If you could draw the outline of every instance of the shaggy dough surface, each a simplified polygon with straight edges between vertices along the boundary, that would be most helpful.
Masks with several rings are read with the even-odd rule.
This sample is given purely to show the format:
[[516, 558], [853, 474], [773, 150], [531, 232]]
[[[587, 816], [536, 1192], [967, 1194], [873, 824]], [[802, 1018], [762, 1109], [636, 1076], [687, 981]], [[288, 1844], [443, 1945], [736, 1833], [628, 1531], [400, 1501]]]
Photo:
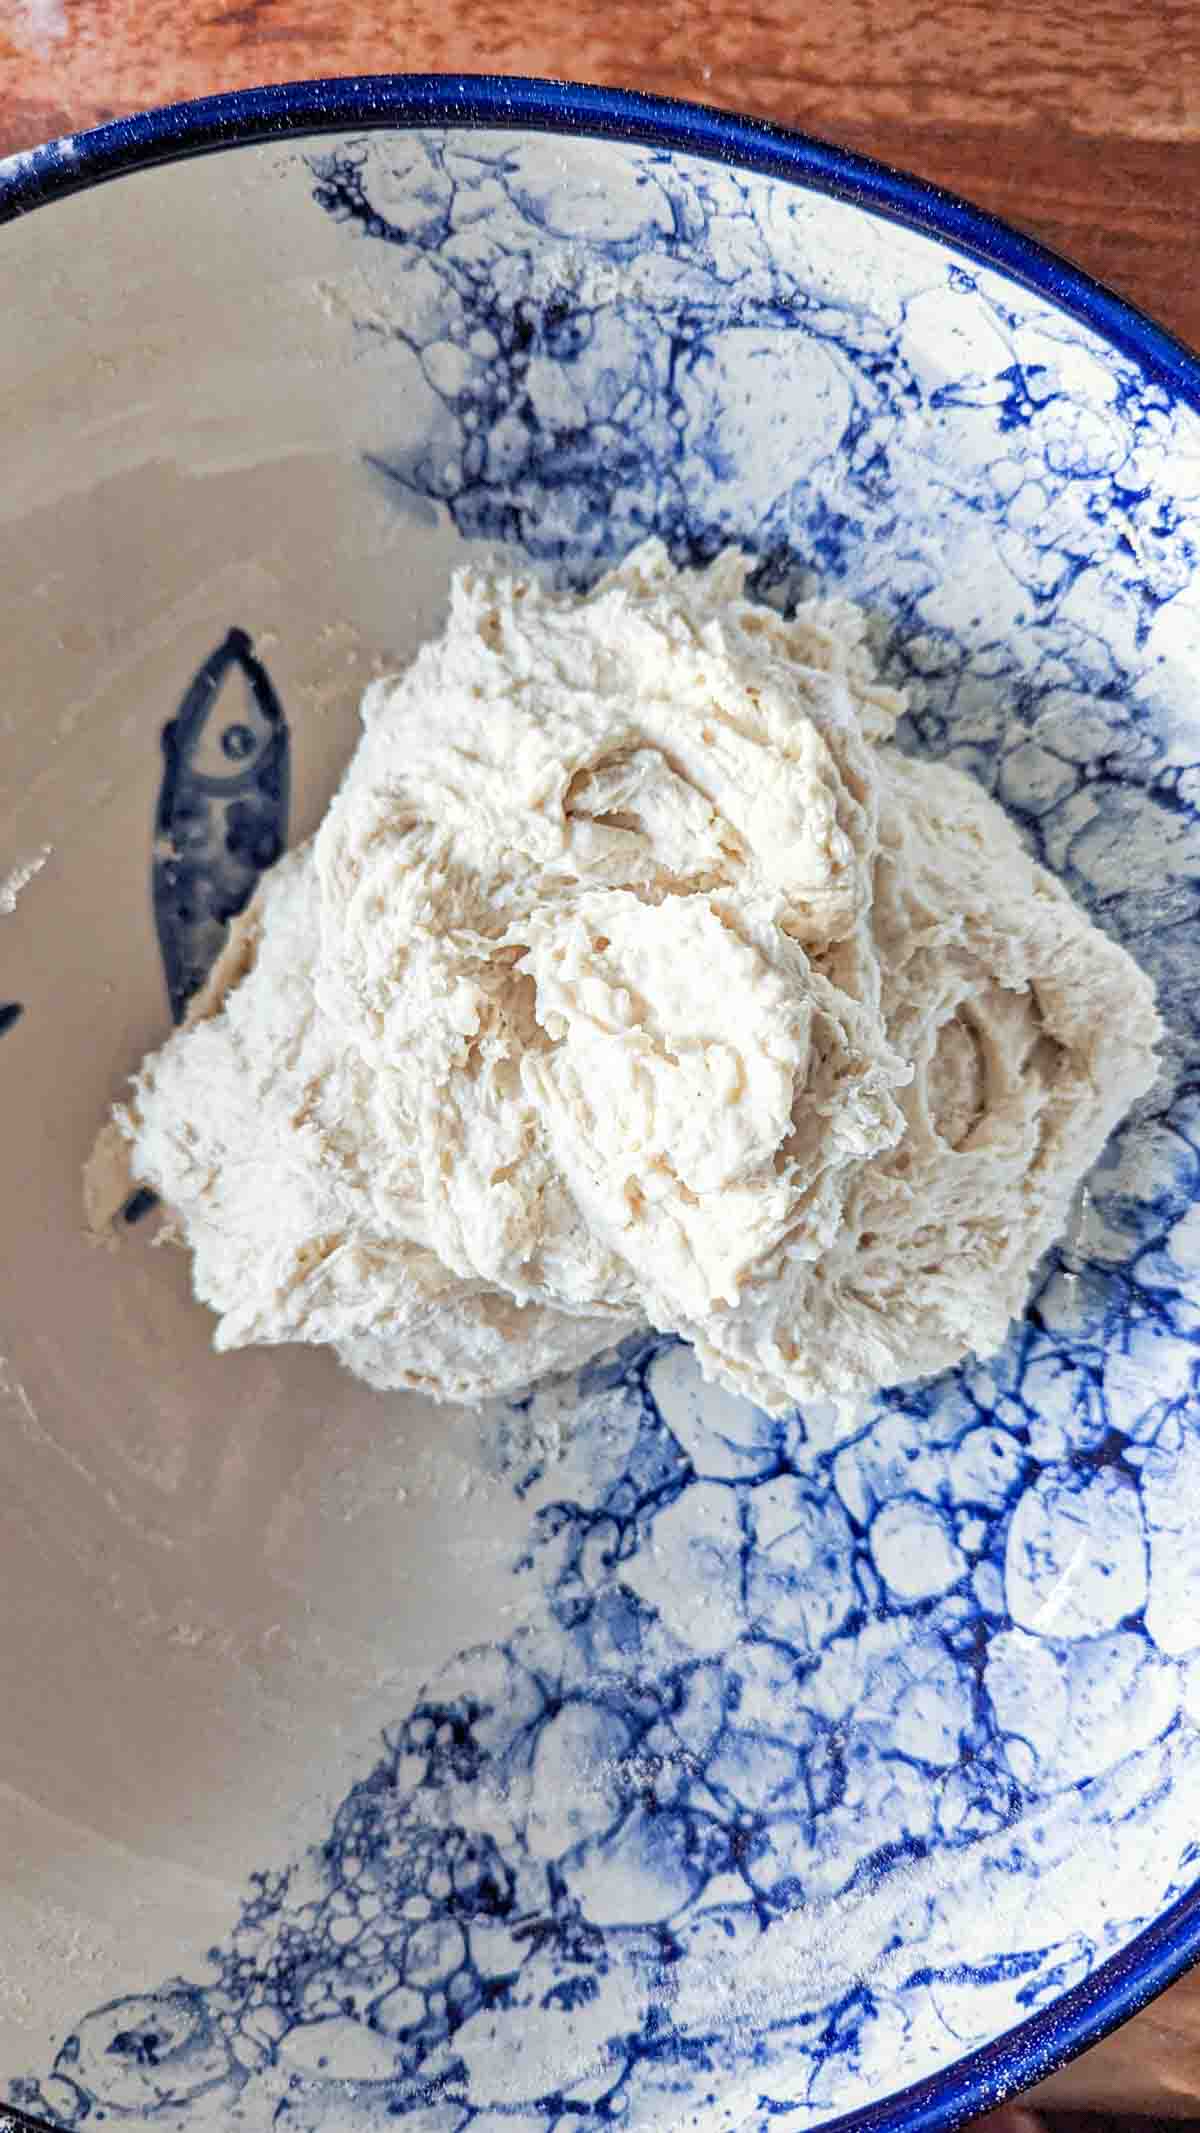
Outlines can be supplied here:
[[195, 1292], [218, 1313], [217, 1343], [323, 1341], [369, 1382], [473, 1401], [572, 1366], [647, 1320], [693, 1341], [706, 1372], [774, 1409], [817, 1396], [843, 1402], [996, 1347], [1023, 1303], [1033, 1265], [1064, 1224], [1073, 1191], [1119, 1117], [1152, 1080], [1158, 1026], [1150, 983], [1029, 857], [1003, 814], [969, 777], [901, 757], [889, 741], [902, 700], [879, 681], [853, 605], [817, 599], [787, 620], [744, 597], [745, 560], [729, 551], [702, 573], [679, 573], [650, 541], [582, 600], [505, 571], [468, 566], [454, 577], [448, 625], [401, 677], [367, 691], [362, 740], [317, 836], [268, 874], [189, 1025], [146, 1061], [119, 1121], [135, 1177], [163, 1195], [193, 1256]]

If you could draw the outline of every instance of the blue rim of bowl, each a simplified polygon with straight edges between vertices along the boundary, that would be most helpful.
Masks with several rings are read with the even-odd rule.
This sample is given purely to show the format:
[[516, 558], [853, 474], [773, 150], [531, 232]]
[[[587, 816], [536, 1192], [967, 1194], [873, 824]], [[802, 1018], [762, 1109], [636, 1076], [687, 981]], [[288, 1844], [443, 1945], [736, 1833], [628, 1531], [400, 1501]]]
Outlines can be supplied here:
[[[520, 77], [459, 75], [378, 75], [307, 81], [234, 91], [140, 114], [0, 160], [0, 224], [124, 174], [223, 149], [312, 135], [431, 125], [540, 131], [613, 140], [693, 154], [832, 196], [937, 239], [955, 252], [992, 268], [1087, 326], [1200, 414], [1200, 356], [1116, 294], [1053, 251], [950, 192], [869, 158], [762, 120], [634, 91]], [[883, 2100], [823, 2122], [819, 2133], [945, 2133], [1058, 2070], [1123, 2023], [1200, 1959], [1199, 1881], [1149, 1927], [1051, 2005], [939, 2071]]]
[[865, 156], [760, 119], [629, 90], [512, 76], [387, 74], [311, 80], [238, 90], [134, 115], [0, 160], [0, 223], [119, 175], [215, 150], [303, 135], [430, 124], [524, 129], [613, 139], [693, 154], [778, 178], [841, 199], [935, 237], [955, 250], [996, 269], [1087, 325], [1200, 412], [1200, 356], [1124, 299], [1047, 247], [949, 191]]

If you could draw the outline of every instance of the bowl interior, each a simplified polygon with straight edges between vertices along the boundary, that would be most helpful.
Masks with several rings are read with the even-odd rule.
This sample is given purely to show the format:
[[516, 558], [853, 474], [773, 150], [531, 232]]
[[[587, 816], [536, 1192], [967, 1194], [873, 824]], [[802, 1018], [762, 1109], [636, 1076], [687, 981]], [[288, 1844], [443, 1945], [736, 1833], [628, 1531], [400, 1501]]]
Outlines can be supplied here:
[[[343, 2127], [407, 2113], [432, 2129], [514, 2114], [530, 2128], [570, 2107], [640, 2123], [744, 2124], [770, 2106], [812, 2125], [941, 2071], [1086, 1980], [1191, 1883], [1200, 1683], [1198, 1344], [1200, 719], [1200, 421], [1186, 402], [1062, 310], [928, 236], [789, 183], [649, 145], [449, 127], [273, 142], [137, 173], [50, 206], [3, 231], [0, 626], [9, 677], [0, 724], [1, 1539], [7, 1594], [0, 1644], [0, 1918], [22, 1961], [0, 1984], [0, 2061], [18, 2102], [59, 2122], [174, 2103], [179, 2126], [288, 2123]], [[171, 1019], [163, 956], [207, 953], [205, 925], [163, 886], [161, 733], [200, 678], [255, 742], [249, 760], [204, 759], [219, 824], [199, 869], [227, 890], [229, 806], [258, 808], [268, 848], [314, 827], [353, 744], [364, 682], [402, 663], [438, 622], [449, 568], [471, 543], [502, 541], [579, 584], [651, 530], [682, 560], [745, 544], [772, 599], [820, 580], [865, 601], [910, 703], [904, 745], [969, 766], [1019, 819], [1035, 849], [1158, 979], [1170, 1030], [1162, 1084], [1105, 1159], [1002, 1357], [884, 1401], [852, 1444], [704, 1391], [684, 1350], [650, 1341], [533, 1405], [470, 1417], [367, 1391], [308, 1350], [214, 1356], [183, 1265], [133, 1221], [113, 1251], [86, 1238], [79, 1173], [103, 1111]], [[260, 778], [271, 702], [287, 721], [291, 805]]]

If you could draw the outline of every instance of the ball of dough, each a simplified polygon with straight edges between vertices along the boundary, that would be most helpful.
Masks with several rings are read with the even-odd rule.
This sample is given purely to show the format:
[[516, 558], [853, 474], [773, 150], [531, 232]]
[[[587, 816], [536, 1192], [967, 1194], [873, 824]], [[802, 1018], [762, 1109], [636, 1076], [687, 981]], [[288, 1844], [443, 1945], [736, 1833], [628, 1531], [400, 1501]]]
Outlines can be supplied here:
[[774, 1410], [817, 1396], [844, 1402], [998, 1345], [1105, 1134], [1153, 1076], [1157, 1025], [1149, 983], [1030, 858], [998, 807], [958, 772], [904, 760], [890, 739], [901, 702], [876, 676], [860, 612], [844, 601], [809, 601], [788, 620], [745, 597], [746, 561], [728, 552], [702, 572], [678, 572], [651, 541], [581, 599], [509, 570], [470, 564], [454, 576], [447, 626], [401, 677], [367, 691], [362, 740], [316, 837], [268, 875], [198, 1018], [145, 1063], [124, 1121], [136, 1175], [163, 1194], [193, 1255], [195, 1290], [219, 1315], [217, 1342], [324, 1341], [371, 1383], [472, 1400], [568, 1367], [646, 1321], [687, 1335], [709, 1373]]

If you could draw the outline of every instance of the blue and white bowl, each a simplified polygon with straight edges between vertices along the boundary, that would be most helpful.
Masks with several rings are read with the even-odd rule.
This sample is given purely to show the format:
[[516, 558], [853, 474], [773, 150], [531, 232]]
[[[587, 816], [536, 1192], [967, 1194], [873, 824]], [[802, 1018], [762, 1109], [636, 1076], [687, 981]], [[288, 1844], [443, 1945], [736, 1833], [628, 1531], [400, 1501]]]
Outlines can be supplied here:
[[[1200, 365], [1156, 328], [1033, 244], [921, 184], [763, 125], [622, 94], [509, 81], [386, 79], [258, 91], [112, 126], [0, 165], [3, 475], [0, 491], [0, 1131], [4, 1288], [0, 1304], [0, 2064], [13, 2103], [51, 2124], [548, 2133], [554, 2128], [947, 2127], [1080, 2050], [1200, 1951], [1195, 1818], [1200, 1745]], [[686, 1350], [648, 1337], [572, 1387], [481, 1418], [369, 1393], [310, 1350], [214, 1355], [180, 1255], [150, 1252], [133, 1204], [117, 1252], [84, 1240], [79, 1170], [103, 1110], [179, 1004], [262, 865], [316, 822], [353, 740], [361, 686], [427, 635], [464, 544], [502, 541], [576, 582], [652, 530], [682, 559], [745, 543], [768, 596], [818, 576], [869, 604], [910, 703], [904, 745], [971, 766], [1069, 886], [1157, 977], [1171, 1033], [1160, 1087], [1108, 1153], [1001, 1358], [886, 1397], [851, 1443], [703, 1390]]]

